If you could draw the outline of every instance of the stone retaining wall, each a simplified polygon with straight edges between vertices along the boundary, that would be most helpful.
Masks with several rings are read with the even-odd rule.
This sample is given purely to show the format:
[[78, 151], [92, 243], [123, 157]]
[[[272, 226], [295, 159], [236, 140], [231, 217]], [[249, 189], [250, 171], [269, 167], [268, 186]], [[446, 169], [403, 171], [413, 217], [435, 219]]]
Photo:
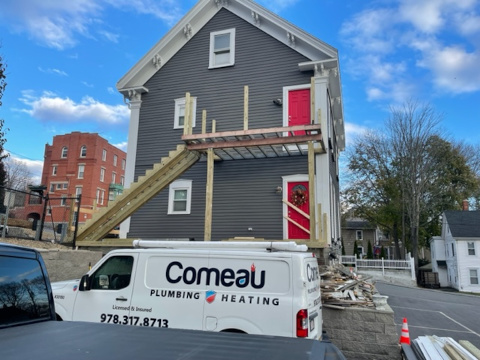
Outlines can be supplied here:
[[394, 313], [390, 307], [386, 305], [384, 310], [373, 310], [362, 308], [356, 308], [352, 307], [341, 310], [329, 308], [324, 306], [322, 310], [323, 316], [323, 328], [331, 342], [341, 350], [347, 360], [392, 360], [401, 359], [399, 343], [399, 336], [396, 331], [396, 327], [394, 321]]
[[78, 250], [39, 250], [45, 262], [50, 279], [51, 282], [67, 280], [78, 279], [83, 275], [89, 271], [90, 267], [96, 264], [102, 257], [103, 253], [98, 251]]

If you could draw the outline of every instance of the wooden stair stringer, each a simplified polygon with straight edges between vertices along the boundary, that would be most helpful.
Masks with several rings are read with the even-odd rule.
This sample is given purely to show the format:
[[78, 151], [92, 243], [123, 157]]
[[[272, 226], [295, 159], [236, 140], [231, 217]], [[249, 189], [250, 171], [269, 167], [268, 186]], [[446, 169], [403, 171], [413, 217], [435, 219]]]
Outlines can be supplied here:
[[177, 178], [197, 162], [201, 156], [200, 152], [188, 150], [185, 145], [179, 145], [175, 151], [171, 151], [168, 157], [162, 158], [160, 163], [154, 164], [153, 168], [146, 171], [144, 176], [140, 176], [135, 182], [112, 202], [111, 201], [107, 207], [101, 208], [99, 212], [94, 214], [79, 230], [76, 239], [77, 242], [102, 240], [113, 229], [166, 187]]

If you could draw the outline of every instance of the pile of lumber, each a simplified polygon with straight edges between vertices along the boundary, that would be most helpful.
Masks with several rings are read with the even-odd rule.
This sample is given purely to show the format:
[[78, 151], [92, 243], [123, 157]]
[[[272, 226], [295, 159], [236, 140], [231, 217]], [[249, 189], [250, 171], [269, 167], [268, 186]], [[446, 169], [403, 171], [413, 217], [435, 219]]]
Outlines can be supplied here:
[[475, 360], [480, 359], [480, 350], [468, 341], [464, 340], [457, 342], [453, 339], [449, 337], [439, 337], [434, 335], [432, 336], [420, 336], [416, 339], [412, 341], [411, 347], [417, 359], [424, 360], [435, 360], [439, 359], [444, 360]]
[[323, 306], [334, 308], [343, 308], [352, 306], [370, 308], [375, 308], [373, 300], [373, 295], [378, 293], [373, 283], [369, 281], [369, 278], [365, 278], [357, 275], [353, 270], [348, 269], [341, 265], [328, 266], [321, 275], [321, 289]]

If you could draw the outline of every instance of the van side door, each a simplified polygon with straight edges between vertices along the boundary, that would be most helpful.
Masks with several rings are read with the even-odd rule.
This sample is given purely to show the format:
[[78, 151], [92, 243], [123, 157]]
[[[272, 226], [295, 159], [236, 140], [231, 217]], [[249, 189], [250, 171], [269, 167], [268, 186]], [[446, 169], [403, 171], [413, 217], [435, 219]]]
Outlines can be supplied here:
[[87, 290], [82, 291], [78, 291], [74, 305], [72, 320], [77, 321], [99, 322], [130, 325], [130, 309], [132, 296], [133, 284], [137, 262], [138, 254], [117, 254], [119, 253], [108, 256], [89, 274]]

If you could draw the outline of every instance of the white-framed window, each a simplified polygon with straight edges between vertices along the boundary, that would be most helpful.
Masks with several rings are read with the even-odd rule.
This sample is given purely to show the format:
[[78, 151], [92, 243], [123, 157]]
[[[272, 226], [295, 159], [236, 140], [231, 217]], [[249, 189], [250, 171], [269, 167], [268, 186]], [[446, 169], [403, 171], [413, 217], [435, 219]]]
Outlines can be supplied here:
[[51, 216], [52, 212], [51, 207], [48, 207], [46, 213], [48, 216]]
[[105, 168], [101, 168], [100, 175], [100, 181], [103, 182], [104, 182], [105, 178]]
[[210, 33], [210, 49], [209, 68], [214, 68], [230, 66], [234, 65], [235, 61], [235, 28], [226, 30], [220, 31]]
[[122, 168], [121, 166], [122, 170], [125, 170], [126, 164], [126, 160], [124, 159], [122, 159]]
[[63, 185], [62, 183], [57, 183], [56, 185], [56, 189], [59, 190], [61, 190]]
[[475, 243], [473, 242], [468, 242], [467, 245], [468, 251], [468, 255], [473, 255], [474, 257], [475, 253]]
[[[185, 124], [185, 98], [186, 97], [182, 98], [175, 99], [175, 110], [174, 125], [174, 129], [183, 129]], [[192, 124], [192, 127], [195, 127], [196, 123], [196, 97], [191, 97]]]
[[82, 187], [76, 187], [75, 190], [75, 194], [77, 198], [76, 200], [75, 198], [75, 202], [78, 202], [78, 195], [79, 197], [82, 193]]
[[356, 230], [356, 240], [359, 241], [357, 240], [362, 241], [363, 239], [363, 231], [361, 230]]
[[62, 149], [61, 156], [61, 158], [67, 158], [68, 152], [68, 147], [64, 146]]
[[114, 172], [112, 172], [112, 179], [111, 183], [115, 184], [116, 180], [116, 173]]
[[107, 154], [107, 150], [105, 149], [103, 149], [102, 154], [102, 161], [106, 161]]
[[469, 270], [470, 276], [470, 284], [473, 285], [477, 285], [479, 284], [478, 273], [478, 269], [471, 269]]
[[117, 166], [117, 157], [118, 159], [117, 155], [114, 154], [113, 157], [113, 165], [116, 166]]
[[123, 176], [121, 176], [121, 177], [120, 183], [123, 187], [125, 182], [125, 177]]
[[87, 153], [87, 149], [86, 145], [84, 145], [81, 147], [80, 156], [81, 158], [86, 157]]
[[63, 183], [63, 189], [67, 189], [68, 187], [68, 183]]
[[57, 171], [58, 169], [56, 165], [53, 165], [52, 168], [52, 176], [53, 176], [57, 175]]
[[51, 183], [50, 186], [49, 192], [52, 193], [54, 192], [55, 188], [55, 184], [53, 183]]
[[105, 191], [101, 189], [97, 189], [96, 194], [96, 200], [98, 205], [103, 205], [104, 199], [104, 197]]
[[82, 179], [84, 178], [85, 166], [84, 164], [79, 164], [78, 167], [78, 179]]
[[62, 206], [66, 206], [66, 197], [67, 197], [66, 195], [62, 195], [61, 198], [61, 200], [60, 205]]
[[178, 180], [170, 184], [169, 189], [168, 214], [190, 214], [191, 208], [191, 200], [192, 184], [192, 180]]

